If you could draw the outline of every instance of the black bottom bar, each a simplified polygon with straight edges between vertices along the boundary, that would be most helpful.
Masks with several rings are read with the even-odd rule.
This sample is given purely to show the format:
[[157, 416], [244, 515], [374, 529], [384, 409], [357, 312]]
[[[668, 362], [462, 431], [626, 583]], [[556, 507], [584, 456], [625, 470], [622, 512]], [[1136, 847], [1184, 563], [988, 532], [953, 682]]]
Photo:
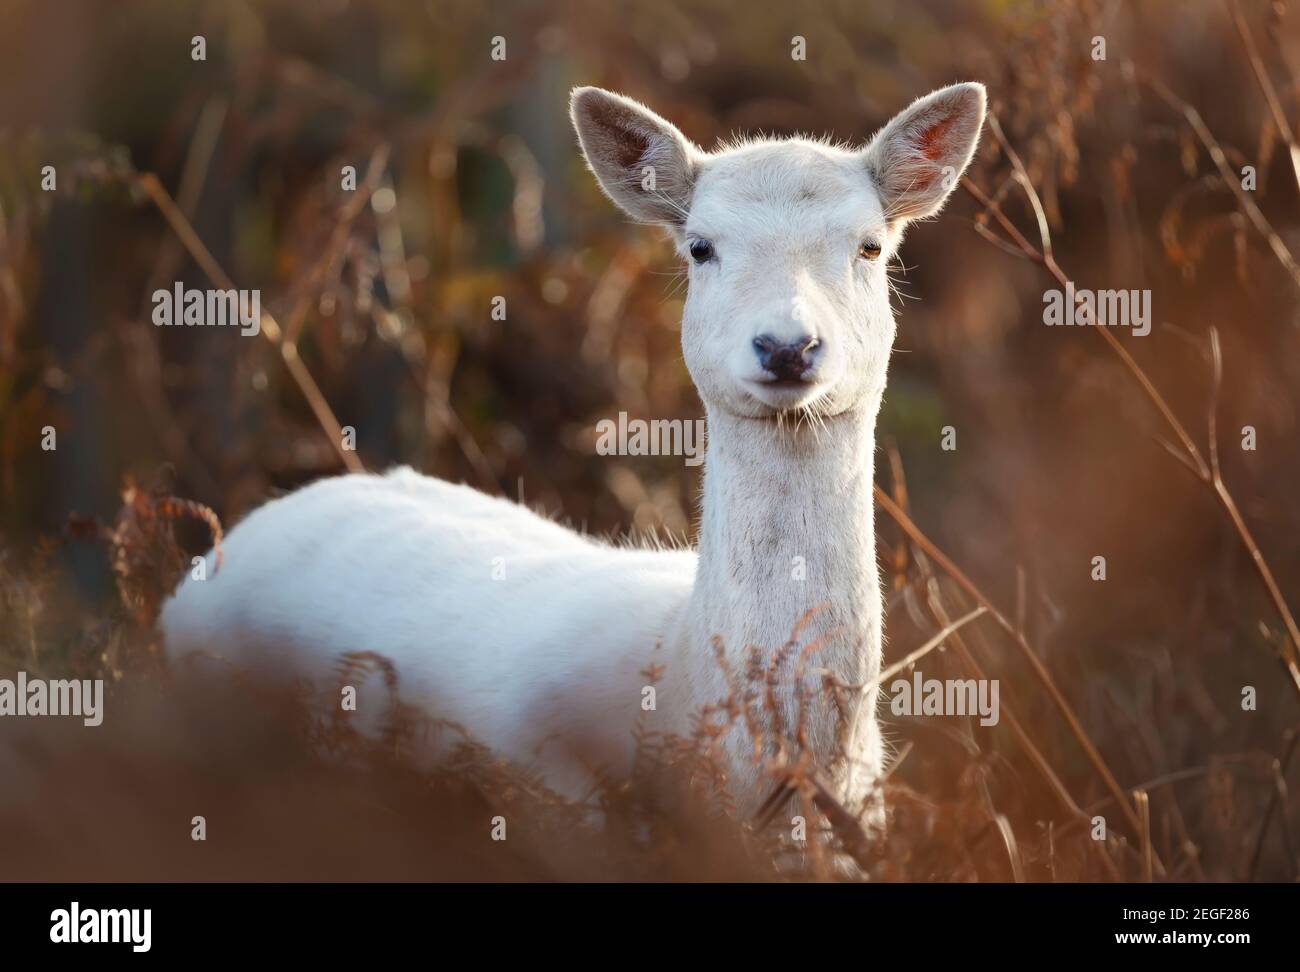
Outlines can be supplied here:
[[920, 959], [949, 954], [994, 959], [990, 948], [1050, 947], [1056, 955], [1186, 952], [1195, 950], [1229, 960], [1246, 947], [1293, 947], [1299, 895], [1294, 885], [415, 885], [91, 885], [3, 885], [0, 924], [7, 958], [29, 955], [97, 962], [107, 959], [276, 957], [339, 960], [425, 955], [436, 964], [458, 955], [496, 960], [513, 951], [534, 961], [620, 962], [619, 955], [685, 955], [681, 948], [724, 949], [729, 959], [750, 950], [769, 960], [780, 951]]

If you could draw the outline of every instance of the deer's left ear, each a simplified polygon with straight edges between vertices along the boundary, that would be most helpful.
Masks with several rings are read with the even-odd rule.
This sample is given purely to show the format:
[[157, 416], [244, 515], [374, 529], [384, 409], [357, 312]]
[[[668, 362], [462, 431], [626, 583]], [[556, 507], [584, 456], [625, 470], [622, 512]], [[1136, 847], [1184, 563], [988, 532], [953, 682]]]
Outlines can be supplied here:
[[640, 221], [679, 227], [685, 222], [693, 185], [703, 153], [670, 123], [640, 103], [623, 96], [592, 87], [578, 87], [571, 94], [571, 117], [584, 154], [605, 193], [626, 213]]
[[919, 219], [938, 213], [974, 154], [985, 116], [986, 94], [983, 84], [968, 82], [945, 87], [919, 99], [899, 114], [874, 136], [863, 152], [868, 169], [880, 192], [889, 222]]

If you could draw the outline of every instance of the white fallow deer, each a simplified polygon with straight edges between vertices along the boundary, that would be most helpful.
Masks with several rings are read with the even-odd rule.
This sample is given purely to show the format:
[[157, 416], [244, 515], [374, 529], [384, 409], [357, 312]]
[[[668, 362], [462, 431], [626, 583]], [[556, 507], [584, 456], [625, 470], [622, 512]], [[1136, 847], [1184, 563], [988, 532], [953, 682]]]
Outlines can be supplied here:
[[[937, 213], [974, 153], [986, 109], [983, 86], [963, 82], [917, 100], [860, 148], [801, 138], [751, 140], [704, 152], [667, 121], [631, 99], [588, 86], [573, 91], [570, 113], [588, 163], [608, 196], [633, 219], [667, 227], [689, 272], [681, 338], [686, 364], [705, 406], [708, 433], [698, 550], [628, 549], [576, 533], [513, 502], [404, 469], [324, 480], [260, 507], [229, 534], [220, 571], [186, 581], [163, 611], [162, 626], [171, 655], [218, 649], [244, 663], [294, 664], [324, 678], [345, 652], [373, 651], [396, 664], [403, 701], [466, 728], [479, 742], [566, 793], [586, 793], [595, 767], [613, 775], [631, 769], [634, 727], [689, 737], [698, 712], [726, 698], [755, 646], [799, 656], [788, 644], [801, 617], [800, 644], [818, 643], [810, 667], [846, 686], [862, 686], [878, 676], [882, 647], [882, 600], [875, 546], [872, 502], [874, 436], [895, 330], [887, 271], [908, 223]], [[825, 780], [843, 806], [865, 809], [864, 824], [879, 823], [879, 803], [871, 799], [883, 758], [873, 692], [846, 692], [842, 714], [785, 679], [767, 702], [750, 706], [761, 731], [793, 732], [803, 694], [805, 754], [836, 766]], [[767, 796], [771, 766], [755, 757], [749, 729], [741, 724], [722, 737], [721, 758], [739, 808], [754, 810]], [[648, 713], [646, 668], [664, 666]]]

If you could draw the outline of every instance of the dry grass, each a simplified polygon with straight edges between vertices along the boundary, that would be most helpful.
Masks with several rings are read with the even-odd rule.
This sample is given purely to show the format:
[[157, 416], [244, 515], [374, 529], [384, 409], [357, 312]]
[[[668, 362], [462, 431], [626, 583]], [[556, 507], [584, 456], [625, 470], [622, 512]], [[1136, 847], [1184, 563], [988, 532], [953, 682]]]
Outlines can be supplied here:
[[[19, 880], [728, 880], [853, 879], [918, 881], [1150, 879], [1153, 860], [1160, 877], [1204, 877], [1201, 849], [1178, 816], [1178, 832], [1152, 837], [1147, 792], [1180, 780], [1155, 780], [1132, 791], [1144, 815], [1141, 831], [1094, 841], [1089, 817], [1110, 807], [1077, 808], [1041, 753], [1043, 778], [1064, 793], [1065, 815], [1033, 805], [1035, 787], [1018, 778], [1004, 756], [984, 748], [972, 721], [924, 720], [931, 763], [953, 775], [932, 791], [920, 792], [894, 775], [915, 744], [898, 750], [881, 788], [890, 812], [886, 839], [864, 832], [853, 810], [838, 804], [822, 783], [834, 767], [813, 765], [803, 751], [800, 723], [758, 738], [758, 709], [774, 713], [781, 679], [796, 679], [803, 703], [862, 690], [808, 674], [818, 644], [802, 642], [800, 620], [787, 643], [768, 653], [753, 647], [744, 672], [731, 672], [731, 694], [701, 712], [690, 739], [638, 732], [635, 774], [628, 780], [596, 778], [587, 801], [568, 800], [495, 758], [462, 728], [402, 703], [400, 675], [381, 655], [361, 651], [338, 659], [339, 686], [379, 674], [390, 695], [380, 734], [363, 736], [336, 704], [337, 692], [318, 693], [286, 671], [277, 679], [231, 667], [173, 670], [162, 657], [154, 627], [157, 607], [186, 564], [170, 529], [176, 501], [127, 486], [114, 530], [76, 523], [69, 539], [96, 543], [113, 563], [120, 599], [115, 622], [81, 618], [87, 637], [53, 659], [42, 634], [53, 597], [43, 567], [0, 574], [5, 669], [108, 679], [110, 718], [92, 732], [71, 719], [10, 722], [0, 755], [7, 787], [0, 809], [7, 878]], [[748, 733], [769, 774], [773, 796], [753, 819], [736, 818], [719, 744], [728, 732]], [[1205, 769], [1215, 802], [1212, 824], [1229, 828], [1258, 813], [1257, 802], [1235, 790], [1273, 772], [1266, 754], [1244, 755]], [[899, 670], [944, 644], [955, 646], [967, 671], [982, 675], [962, 640], [964, 627], [984, 612], [978, 608], [931, 637]], [[417, 757], [432, 733], [452, 738], [451, 757], [434, 769]], [[957, 594], [920, 566], [936, 619]], [[1280, 807], [1284, 837], [1291, 808], [1281, 785], [1267, 813]], [[190, 840], [193, 815], [205, 817], [209, 840]], [[808, 842], [791, 839], [795, 814], [807, 820]], [[491, 839], [497, 818], [506, 820], [507, 840]], [[1165, 870], [1157, 844], [1177, 870]]]

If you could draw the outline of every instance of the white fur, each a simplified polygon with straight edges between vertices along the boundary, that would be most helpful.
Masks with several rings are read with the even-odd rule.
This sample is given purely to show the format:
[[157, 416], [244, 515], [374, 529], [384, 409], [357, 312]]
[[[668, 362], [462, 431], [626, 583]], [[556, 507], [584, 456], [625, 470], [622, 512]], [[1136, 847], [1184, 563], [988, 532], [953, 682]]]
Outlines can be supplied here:
[[[973, 152], [983, 114], [983, 88], [967, 83], [920, 99], [861, 150], [802, 139], [748, 142], [705, 154], [643, 105], [593, 88], [575, 91], [572, 114], [585, 152], [604, 189], [630, 214], [670, 227], [690, 268], [682, 338], [685, 358], [708, 413], [708, 439], [698, 552], [616, 548], [581, 536], [508, 501], [401, 469], [383, 476], [353, 475], [323, 481], [261, 507], [231, 532], [220, 572], [205, 581], [187, 581], [165, 607], [161, 621], [170, 653], [220, 650], [242, 661], [292, 662], [323, 676], [344, 652], [375, 651], [396, 663], [405, 700], [462, 725], [487, 746], [569, 792], [582, 793], [592, 770], [627, 771], [650, 663], [665, 665], [648, 727], [689, 735], [694, 715], [729, 692], [711, 643], [719, 637], [732, 672], [743, 676], [747, 648], [779, 649], [808, 610], [825, 605], [802, 630], [799, 643], [823, 642], [807, 663], [852, 686], [874, 678], [881, 664], [882, 613], [872, 514], [874, 430], [895, 330], [885, 269], [908, 220], [935, 213]], [[881, 744], [873, 705], [868, 699], [850, 711], [848, 765], [831, 781], [846, 802], [864, 797], [881, 768]], [[798, 388], [768, 388], [751, 342], [761, 333], [785, 342], [806, 334], [818, 338], [810, 381]], [[765, 795], [745, 732], [727, 737], [732, 787], [744, 809]], [[834, 714], [823, 701], [807, 710], [807, 738], [815, 756], [825, 759], [833, 747]], [[796, 650], [784, 664], [778, 697], [787, 726], [793, 726]], [[715, 258], [696, 266], [688, 249], [697, 238], [713, 243]], [[641, 189], [647, 163], [660, 175], [652, 192]], [[882, 248], [874, 261], [857, 254], [864, 239]]]

